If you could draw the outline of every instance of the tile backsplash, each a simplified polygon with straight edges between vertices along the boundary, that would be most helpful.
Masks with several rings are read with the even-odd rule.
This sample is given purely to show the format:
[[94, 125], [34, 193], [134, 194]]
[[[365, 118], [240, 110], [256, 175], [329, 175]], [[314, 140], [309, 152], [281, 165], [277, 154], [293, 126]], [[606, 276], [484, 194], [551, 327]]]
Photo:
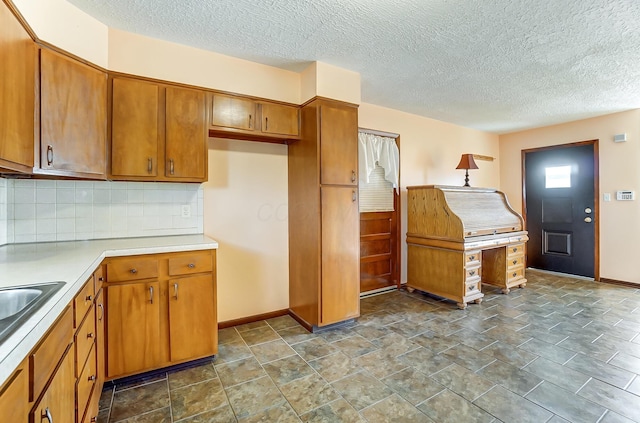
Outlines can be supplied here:
[[127, 182], [0, 179], [0, 244], [130, 237], [188, 234], [203, 233], [203, 190], [200, 184]]

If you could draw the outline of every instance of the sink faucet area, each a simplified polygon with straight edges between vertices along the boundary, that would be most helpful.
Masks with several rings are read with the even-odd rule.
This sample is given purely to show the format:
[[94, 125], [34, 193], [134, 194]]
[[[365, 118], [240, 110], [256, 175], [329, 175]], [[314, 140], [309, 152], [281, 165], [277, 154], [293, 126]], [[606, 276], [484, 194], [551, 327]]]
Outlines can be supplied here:
[[40, 284], [0, 289], [0, 344], [16, 329], [21, 325], [43, 305], [45, 304], [47, 300], [65, 284], [65, 282], [49, 282]]

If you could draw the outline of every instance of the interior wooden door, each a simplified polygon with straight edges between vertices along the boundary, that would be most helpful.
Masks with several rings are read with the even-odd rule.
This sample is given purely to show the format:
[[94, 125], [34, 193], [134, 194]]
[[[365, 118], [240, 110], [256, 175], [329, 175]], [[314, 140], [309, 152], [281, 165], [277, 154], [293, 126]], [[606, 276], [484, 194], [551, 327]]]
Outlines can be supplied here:
[[384, 212], [372, 212], [360, 213], [360, 293], [394, 286], [399, 286], [400, 281], [399, 276], [398, 241], [397, 224], [398, 214], [396, 210]]
[[41, 53], [41, 72], [40, 93], [41, 151], [40, 168], [46, 169], [94, 175], [100, 178], [106, 178], [107, 75], [103, 72], [51, 51], [42, 48]]
[[360, 235], [358, 214], [357, 189], [353, 187], [346, 187], [326, 186], [321, 188], [322, 215], [321, 220], [322, 257], [321, 270], [321, 324], [325, 325], [342, 321], [359, 316], [359, 239]]
[[165, 173], [167, 177], [204, 179], [206, 175], [206, 144], [207, 138], [206, 115], [206, 104], [205, 93], [201, 91], [171, 87], [166, 87], [166, 120], [165, 153], [166, 159]]
[[160, 297], [159, 282], [143, 282], [108, 286], [106, 291], [107, 313], [107, 376], [111, 378], [140, 372], [157, 366], [165, 361], [161, 350], [164, 343], [160, 333]]
[[195, 276], [169, 280], [169, 318], [170, 340], [170, 361], [179, 361], [212, 355], [217, 352], [217, 337], [216, 304], [214, 284], [211, 275]]
[[357, 186], [358, 145], [357, 138], [358, 124], [357, 109], [353, 107], [339, 107], [327, 105], [321, 105], [320, 112], [321, 154], [320, 159], [321, 167], [320, 172], [321, 184]]
[[114, 78], [112, 82], [111, 154], [111, 175], [118, 176], [153, 177], [158, 176], [158, 153], [160, 89], [158, 85], [137, 80], [121, 78]]

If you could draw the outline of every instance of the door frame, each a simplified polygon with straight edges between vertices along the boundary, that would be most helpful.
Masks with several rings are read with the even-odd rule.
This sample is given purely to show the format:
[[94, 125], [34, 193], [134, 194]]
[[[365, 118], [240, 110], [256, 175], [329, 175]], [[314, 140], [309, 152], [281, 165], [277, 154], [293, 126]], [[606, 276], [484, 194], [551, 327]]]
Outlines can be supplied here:
[[[402, 285], [401, 273], [402, 267], [401, 256], [402, 258], [401, 226], [402, 215], [401, 212], [401, 187], [400, 183], [401, 179], [401, 164], [398, 167], [398, 185], [397, 192], [394, 188], [394, 207], [396, 214], [396, 223], [395, 228], [396, 232], [395, 259], [395, 268], [393, 273], [396, 278], [396, 288], [400, 289]], [[358, 132], [362, 132], [381, 136], [385, 137], [394, 138], [394, 139], [400, 153], [401, 147], [400, 134], [366, 128], [362, 127], [358, 127]]]
[[600, 281], [600, 246], [599, 242], [600, 234], [600, 206], [599, 183], [599, 138], [590, 140], [554, 145], [521, 150], [521, 167], [522, 189], [522, 201], [523, 217], [525, 224], [525, 228], [527, 228], [526, 183], [526, 173], [525, 164], [526, 154], [547, 150], [576, 147], [587, 145], [593, 145], [593, 150], [594, 158], [593, 162], [594, 172], [594, 200], [593, 198], [595, 223], [594, 228], [594, 281]]

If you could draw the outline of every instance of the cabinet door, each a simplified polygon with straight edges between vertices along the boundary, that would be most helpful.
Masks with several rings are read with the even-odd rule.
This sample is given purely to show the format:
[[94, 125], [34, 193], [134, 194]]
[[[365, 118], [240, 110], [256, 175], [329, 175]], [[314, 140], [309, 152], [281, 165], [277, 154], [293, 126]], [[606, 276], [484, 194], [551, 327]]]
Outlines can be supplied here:
[[213, 96], [212, 118], [211, 122], [213, 126], [218, 126], [246, 130], [255, 130], [256, 106], [254, 101], [242, 98], [217, 94]]
[[360, 238], [359, 229], [359, 215], [356, 188], [346, 187], [321, 187], [322, 212], [321, 223], [322, 250], [321, 279], [321, 326], [342, 321], [359, 316], [359, 242]]
[[323, 105], [320, 109], [321, 184], [352, 185], [357, 186], [357, 151], [358, 147], [357, 132], [357, 109], [350, 107], [338, 107]]
[[97, 360], [96, 369], [97, 373], [96, 392], [101, 392], [106, 377], [105, 372], [105, 334], [106, 336], [105, 327], [105, 322], [106, 318], [105, 311], [103, 290], [100, 290], [96, 296], [95, 302], [96, 324], [96, 362]]
[[261, 128], [263, 133], [297, 136], [299, 133], [299, 109], [296, 107], [269, 103], [260, 103], [262, 123]]
[[172, 178], [185, 178], [205, 180], [206, 176], [206, 160], [207, 150], [206, 143], [208, 135], [206, 125], [206, 101], [204, 92], [195, 90], [167, 87], [166, 92], [166, 169], [165, 176]]
[[161, 349], [164, 343], [160, 333], [160, 291], [158, 282], [148, 282], [120, 285], [111, 285], [106, 288], [107, 312], [107, 376], [110, 378], [139, 372], [156, 367], [164, 361]]
[[75, 414], [75, 389], [74, 366], [74, 356], [72, 348], [69, 348], [62, 362], [53, 377], [48, 387], [44, 392], [41, 398], [32, 409], [32, 418], [29, 420], [34, 423], [63, 422], [74, 422]]
[[217, 329], [215, 285], [211, 274], [169, 280], [169, 302], [170, 354], [172, 362], [212, 355], [217, 352]]
[[130, 79], [114, 78], [112, 82], [111, 154], [111, 174], [115, 176], [156, 177], [158, 173], [158, 135], [160, 90], [158, 85]]
[[3, 421], [17, 423], [27, 423], [28, 419], [28, 374], [26, 368], [20, 368], [8, 381], [0, 391], [0, 415]]
[[29, 35], [3, 2], [0, 6], [0, 142], [0, 167], [31, 172], [34, 164], [34, 149], [35, 65], [35, 45]]
[[41, 49], [41, 67], [40, 108], [41, 112], [40, 169], [59, 171], [63, 174], [72, 173], [102, 179], [106, 179], [106, 161], [107, 75], [91, 67], [48, 50]]

